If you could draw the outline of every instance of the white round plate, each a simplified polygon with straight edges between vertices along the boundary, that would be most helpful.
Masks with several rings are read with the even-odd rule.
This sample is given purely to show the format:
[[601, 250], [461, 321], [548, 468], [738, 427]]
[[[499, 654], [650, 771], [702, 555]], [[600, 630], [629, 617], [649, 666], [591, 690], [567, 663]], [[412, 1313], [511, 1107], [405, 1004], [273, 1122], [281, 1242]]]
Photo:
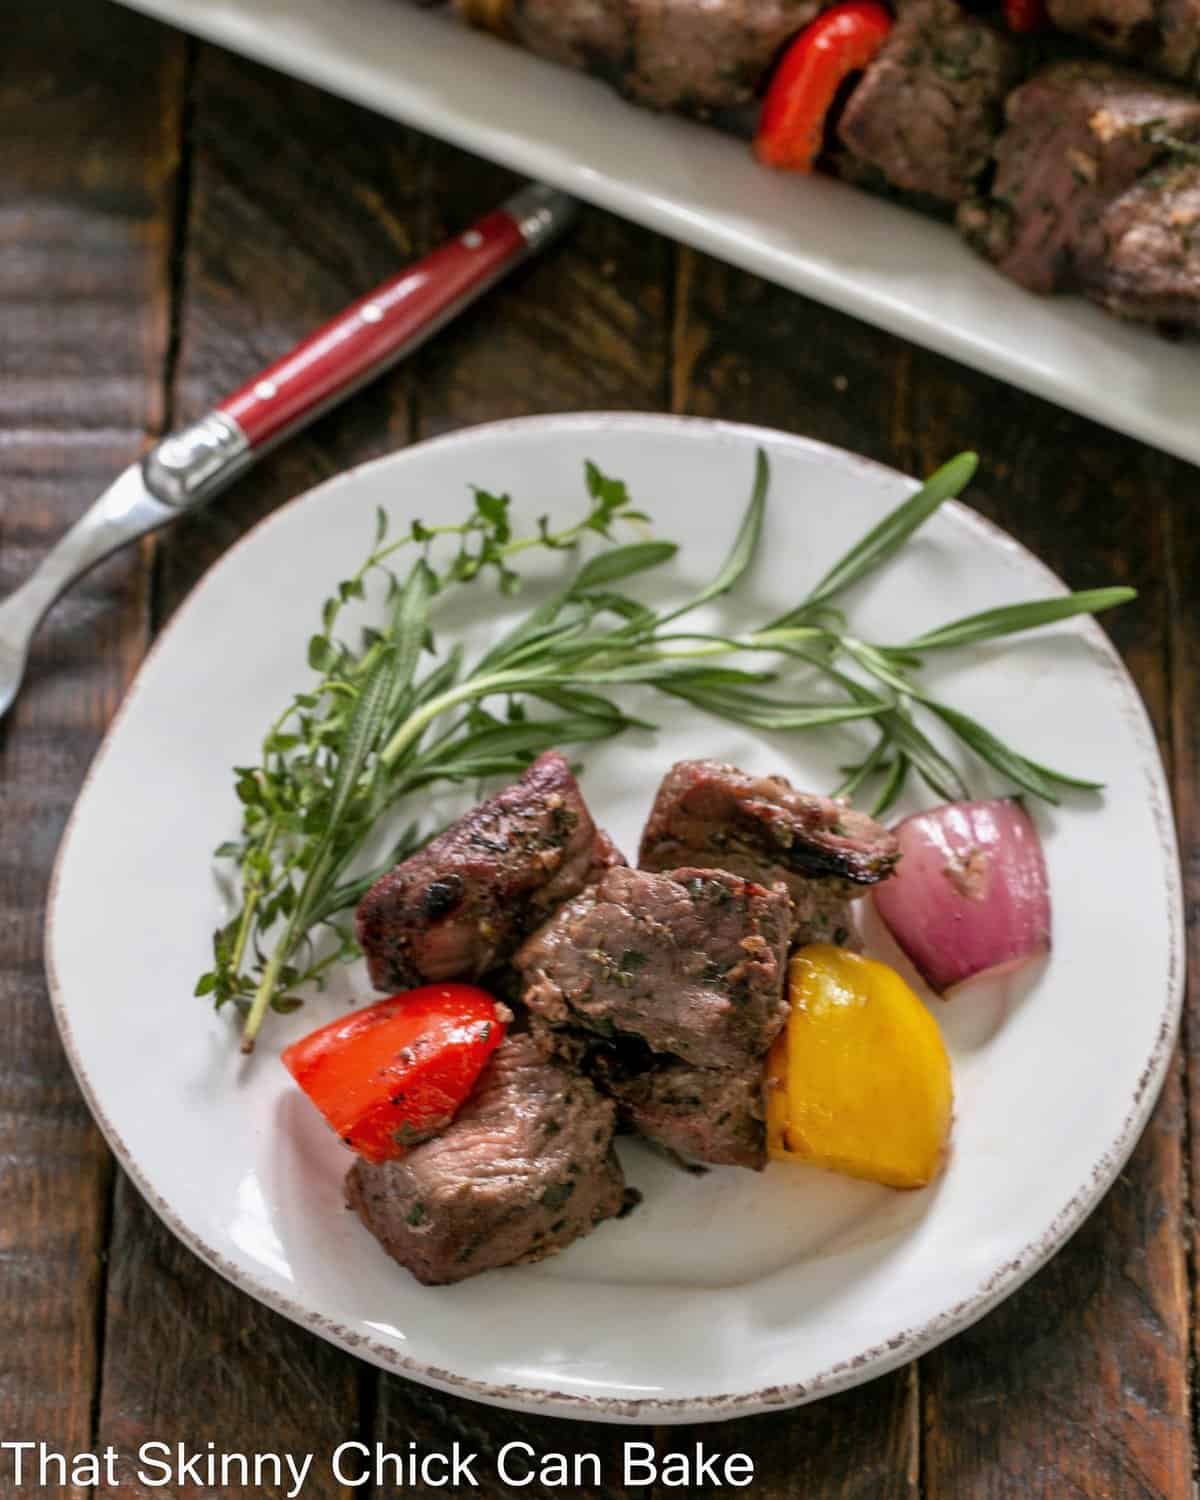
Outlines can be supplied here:
[[[543, 1264], [495, 1272], [447, 1289], [424, 1289], [386, 1257], [340, 1199], [347, 1154], [290, 1083], [276, 1055], [282, 1044], [370, 992], [354, 970], [293, 1017], [271, 1019], [257, 1057], [241, 1066], [231, 1022], [191, 994], [223, 910], [210, 851], [238, 827], [229, 768], [253, 762], [268, 717], [306, 680], [305, 649], [321, 599], [366, 555], [379, 504], [401, 523], [459, 517], [472, 482], [511, 496], [521, 525], [582, 505], [584, 459], [624, 479], [661, 534], [684, 543], [659, 596], [690, 590], [717, 570], [748, 496], [756, 444], [768, 449], [774, 474], [762, 557], [725, 609], [731, 630], [764, 621], [796, 602], [826, 566], [913, 487], [896, 473], [818, 444], [755, 429], [662, 417], [583, 415], [483, 426], [400, 453], [330, 481], [269, 518], [207, 574], [152, 651], [93, 767], [61, 848], [48, 917], [47, 962], [58, 1022], [81, 1085], [116, 1154], [165, 1223], [210, 1264], [252, 1295], [351, 1351], [443, 1389], [498, 1404], [567, 1416], [661, 1422], [710, 1420], [802, 1402], [883, 1373], [972, 1322], [1031, 1275], [1082, 1221], [1121, 1167], [1149, 1115], [1169, 1057], [1181, 996], [1179, 871], [1162, 768], [1143, 708], [1115, 653], [1094, 623], [1076, 622], [931, 661], [931, 678], [947, 697], [1035, 758], [1106, 782], [1107, 792], [1031, 808], [1045, 840], [1054, 904], [1054, 955], [1032, 973], [932, 1005], [953, 1056], [957, 1113], [951, 1159], [935, 1187], [907, 1194], [790, 1165], [687, 1176], [630, 1141], [620, 1151], [644, 1205]], [[635, 700], [661, 727], [584, 750], [583, 790], [598, 819], [632, 852], [658, 780], [674, 759], [707, 754], [824, 790], [868, 732], [861, 725], [803, 736], [759, 736], [647, 694]], [[849, 603], [866, 637], [893, 641], [970, 612], [1062, 588], [1021, 546], [962, 506], [950, 505]], [[512, 604], [487, 587], [468, 589], [436, 622], [439, 638], [478, 647], [538, 592]], [[556, 555], [530, 564], [545, 584], [569, 564]], [[1006, 790], [971, 763], [967, 774], [979, 795]], [[896, 961], [890, 943], [871, 927], [872, 949]]]

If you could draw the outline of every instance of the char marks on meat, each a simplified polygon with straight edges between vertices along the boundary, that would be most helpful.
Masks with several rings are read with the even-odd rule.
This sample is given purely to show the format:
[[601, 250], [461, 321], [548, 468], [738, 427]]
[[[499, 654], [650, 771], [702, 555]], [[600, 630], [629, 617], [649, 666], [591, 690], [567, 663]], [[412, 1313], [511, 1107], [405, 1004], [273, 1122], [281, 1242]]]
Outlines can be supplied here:
[[784, 883], [794, 903], [794, 940], [846, 943], [853, 936], [848, 901], [863, 888], [889, 876], [900, 854], [895, 836], [868, 816], [830, 798], [799, 792], [783, 777], [753, 776], [720, 761], [680, 761], [663, 778], [643, 835], [639, 863], [645, 869], [662, 870], [685, 864], [726, 870], [766, 884]]
[[877, 167], [892, 186], [955, 203], [966, 196], [988, 161], [1002, 118], [1004, 98], [1019, 76], [1020, 52], [1015, 42], [961, 7], [957, 0], [916, 0], [900, 12], [892, 33], [850, 97], [839, 126], [839, 137], [857, 159]]
[[1101, 254], [1078, 268], [1083, 289], [1088, 296], [1120, 316], [1180, 327], [1200, 328], [1200, 164], [1183, 163], [1154, 171], [1108, 206], [1101, 220]]
[[698, 1067], [737, 1067], [762, 1056], [786, 1019], [785, 964], [790, 912], [785, 888], [768, 889], [723, 871], [691, 868], [658, 874], [617, 867], [568, 903], [519, 949], [514, 961], [524, 980], [523, 1002], [547, 1026], [603, 1037], [631, 1035], [641, 1039], [655, 1052], [672, 1054]]
[[563, 65], [589, 72], [616, 82], [623, 76], [629, 49], [629, 29], [625, 0], [513, 0], [508, 23], [516, 39], [535, 53]]
[[1187, 82], [1200, 79], [1200, 0], [1047, 0], [1051, 20], [1060, 29], [1084, 37], [1102, 49], [1121, 55], [1138, 65]]
[[[1200, 97], [1103, 62], [1059, 62], [1039, 72], [1010, 96], [1007, 106], [1007, 124], [995, 147], [996, 174], [989, 199], [964, 202], [959, 211], [960, 228], [1002, 271], [1031, 290], [1044, 293], [1077, 287], [1104, 262], [1106, 249], [1105, 217], [1110, 205], [1133, 187], [1139, 177], [1171, 152], [1165, 140], [1188, 142], [1200, 137]], [[1200, 299], [1200, 287], [1193, 287], [1192, 300]]]
[[359, 1160], [347, 1174], [346, 1198], [387, 1252], [424, 1284], [448, 1284], [496, 1267], [539, 1260], [558, 1251], [622, 1209], [625, 1194], [623, 1174], [612, 1148], [616, 1109], [589, 1081], [541, 1055], [530, 1036], [510, 1036], [495, 1054], [469, 1100], [443, 1134], [414, 1148], [400, 1159], [375, 1166]]
[[761, 1059], [737, 1068], [701, 1069], [673, 1059], [658, 1058], [640, 1072], [607, 1065], [610, 1061], [602, 1051], [595, 1060], [600, 1085], [617, 1101], [622, 1121], [647, 1139], [688, 1160], [761, 1170], [767, 1163], [763, 1063]]
[[731, 109], [751, 102], [781, 47], [820, 12], [817, 0], [672, 0], [623, 0], [630, 20], [630, 65], [623, 89], [635, 100], [662, 109], [673, 109], [702, 115], [713, 110]]
[[517, 781], [467, 814], [416, 854], [377, 881], [357, 908], [357, 931], [373, 985], [380, 990], [397, 990], [449, 979], [476, 979], [508, 959], [520, 942], [558, 905], [621, 858], [606, 836], [597, 831], [565, 759], [557, 752], [546, 752]]
[[819, 13], [820, 0], [650, 0], [513, 0], [506, 23], [516, 39], [532, 51], [556, 62], [600, 76], [643, 105], [704, 116], [738, 109], [751, 103], [781, 47]]

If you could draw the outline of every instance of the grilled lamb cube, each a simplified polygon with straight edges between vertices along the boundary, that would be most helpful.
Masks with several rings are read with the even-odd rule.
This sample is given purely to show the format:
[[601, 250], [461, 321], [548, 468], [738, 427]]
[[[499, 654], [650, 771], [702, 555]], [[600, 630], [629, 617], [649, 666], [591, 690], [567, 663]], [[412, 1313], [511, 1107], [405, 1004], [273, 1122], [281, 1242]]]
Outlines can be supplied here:
[[559, 64], [589, 72], [613, 81], [619, 80], [629, 47], [629, 24], [624, 0], [513, 0], [508, 16], [508, 25], [515, 38], [528, 49]]
[[563, 1248], [624, 1207], [624, 1178], [612, 1147], [616, 1109], [588, 1080], [543, 1057], [529, 1035], [513, 1035], [496, 1051], [474, 1092], [444, 1133], [415, 1147], [402, 1158], [375, 1166], [360, 1160], [349, 1170], [346, 1199], [386, 1251], [424, 1284], [453, 1283], [495, 1267], [539, 1260]]
[[1080, 277], [1085, 294], [1120, 316], [1185, 328], [1200, 328], [1200, 164], [1182, 164], [1152, 172], [1108, 206], [1101, 221], [1102, 253], [1094, 262], [1080, 264]]
[[1086, 38], [1102, 49], [1122, 55], [1138, 65], [1180, 80], [1195, 82], [1200, 76], [1200, 0], [1047, 0], [1051, 20], [1060, 29]]
[[631, 64], [622, 84], [625, 92], [643, 104], [701, 115], [750, 103], [782, 46], [817, 15], [822, 5], [817, 0], [658, 0], [622, 0], [631, 19], [630, 44]]
[[553, 750], [539, 757], [521, 779], [471, 811], [416, 854], [377, 881], [358, 905], [356, 926], [373, 986], [386, 992], [449, 979], [476, 979], [508, 959], [525, 935], [535, 929], [555, 907], [621, 857], [606, 836], [597, 831], [565, 759]]
[[716, 761], [681, 761], [668, 772], [661, 783], [642, 837], [639, 865], [658, 871], [682, 865], [724, 869], [764, 884], [784, 883], [793, 901], [793, 939], [797, 942], [829, 941], [843, 944], [854, 940], [849, 901], [864, 888], [889, 876], [899, 857], [896, 836], [866, 815], [830, 798], [799, 792], [784, 778], [752, 776], [732, 766]]
[[1046, 293], [1079, 285], [1080, 269], [1104, 259], [1103, 219], [1108, 206], [1169, 151], [1168, 140], [1190, 141], [1200, 136], [1200, 97], [1100, 61], [1075, 61], [1054, 64], [1038, 73], [1009, 97], [1006, 126], [995, 147], [996, 173], [989, 199], [964, 202], [959, 211], [959, 226], [968, 239], [1003, 272], [1031, 290]]
[[619, 1067], [609, 1070], [604, 1067], [602, 1053], [597, 1074], [601, 1087], [616, 1100], [623, 1121], [644, 1137], [691, 1161], [761, 1170], [767, 1162], [765, 1121], [764, 1058], [750, 1059], [736, 1068], [702, 1069], [671, 1059], [656, 1059], [644, 1071], [624, 1073]]
[[1017, 44], [962, 8], [957, 0], [916, 0], [898, 16], [894, 29], [850, 97], [838, 127], [841, 140], [855, 157], [877, 167], [892, 186], [956, 203], [966, 197], [988, 160], [1001, 125], [1004, 99], [1019, 75], [1020, 53]]
[[[818, 14], [821, 0], [669, 0], [512, 0], [506, 16], [507, 28], [518, 42], [544, 58], [600, 76], [643, 104], [701, 115], [732, 110], [750, 104], [781, 46]], [[456, 9], [469, 14], [474, 9], [463, 0], [456, 0]]]
[[790, 911], [784, 887], [767, 888], [723, 871], [685, 868], [662, 875], [616, 867], [566, 905], [519, 949], [513, 962], [525, 981], [522, 997], [531, 1012], [548, 1026], [609, 1037], [622, 1034], [640, 1037], [655, 1052], [670, 1053], [698, 1067], [738, 1066], [765, 1053], [786, 1018], [784, 979]]

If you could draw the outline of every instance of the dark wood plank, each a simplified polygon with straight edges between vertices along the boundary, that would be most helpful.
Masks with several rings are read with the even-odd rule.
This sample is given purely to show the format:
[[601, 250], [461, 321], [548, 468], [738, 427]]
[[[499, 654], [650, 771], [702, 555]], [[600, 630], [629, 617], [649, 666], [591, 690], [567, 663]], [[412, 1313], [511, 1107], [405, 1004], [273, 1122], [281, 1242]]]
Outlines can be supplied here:
[[681, 248], [674, 306], [671, 408], [679, 412], [753, 423], [818, 438], [908, 470], [912, 466], [910, 348], [888, 334], [686, 248]]
[[[423, 144], [407, 131], [216, 50], [201, 49], [192, 78], [187, 252], [182, 266], [178, 372], [173, 395], [177, 420], [194, 416], [410, 257], [422, 236]], [[115, 1201], [99, 1439], [121, 1450], [122, 1495], [161, 1494], [137, 1481], [131, 1458], [143, 1441], [202, 1444], [211, 1437], [226, 1451], [316, 1452], [319, 1461], [305, 1487], [306, 1500], [326, 1500], [343, 1492], [323, 1462], [339, 1443], [356, 1435], [368, 1417], [372, 1384], [359, 1363], [262, 1307], [215, 1275], [176, 1242], [123, 1179]], [[229, 495], [162, 538], [157, 575], [155, 620], [165, 619], [205, 568], [261, 515], [330, 474], [408, 440], [410, 376], [400, 370], [276, 454]]]
[[[700, 1442], [707, 1453], [746, 1454], [754, 1465], [754, 1482], [742, 1492], [763, 1500], [894, 1500], [917, 1500], [918, 1415], [914, 1365], [908, 1372], [791, 1412], [685, 1427], [612, 1426], [588, 1422], [570, 1422], [491, 1409], [386, 1377], [382, 1383], [379, 1440], [404, 1452], [410, 1439], [421, 1449], [442, 1449], [456, 1439], [465, 1452], [479, 1453], [477, 1494], [495, 1500], [568, 1493], [580, 1500], [605, 1500], [634, 1493], [663, 1500], [682, 1492], [676, 1487], [624, 1483], [624, 1445], [651, 1445], [661, 1466], [671, 1451], [693, 1457]], [[529, 1445], [509, 1456], [512, 1475], [537, 1468], [546, 1454], [596, 1455], [601, 1478], [598, 1484], [589, 1465], [567, 1490], [501, 1483], [497, 1478], [499, 1449], [508, 1443]], [[406, 1492], [429, 1500], [445, 1491], [420, 1485]], [[629, 1477], [640, 1482], [645, 1469], [633, 1468]]]
[[[924, 1483], [929, 1500], [993, 1500], [1071, 1495], [1173, 1496], [1191, 1493], [1192, 1453], [1189, 1419], [1184, 1077], [1177, 1059], [1151, 1124], [1126, 1170], [1087, 1224], [1030, 1284], [976, 1327], [921, 1361], [927, 1399]], [[986, 460], [972, 501], [1033, 548], [1074, 586], [1126, 580], [1141, 590], [1139, 602], [1105, 621], [1147, 701], [1164, 749], [1169, 749], [1172, 712], [1167, 664], [1166, 509], [1196, 490], [1195, 472], [1139, 445], [927, 354], [917, 355], [912, 375], [918, 465], [925, 469], [962, 446], [977, 446]]]
[[[464, 425], [536, 413], [576, 410], [660, 410], [668, 398], [667, 242], [611, 216], [587, 208], [565, 244], [527, 266], [421, 352], [417, 364], [419, 434], [424, 438]], [[435, 146], [430, 180], [429, 233], [433, 242], [460, 227], [516, 187], [520, 180], [490, 163]]]
[[[178, 117], [179, 44], [127, 12], [75, 0], [40, 9], [1, 0], [0, 78], [4, 137], [0, 168], [0, 595], [22, 580], [47, 548], [135, 455], [161, 419], [161, 370], [167, 343], [167, 250]], [[76, 1089], [51, 1019], [41, 963], [42, 916], [51, 860], [90, 756], [145, 644], [145, 562], [134, 552], [95, 573], [51, 614], [36, 644], [24, 693], [0, 729], [0, 1006], [6, 1022], [0, 1064], [0, 1220], [3, 1224], [4, 1295], [0, 1302], [0, 1428], [8, 1438], [33, 1434], [71, 1453], [89, 1447], [98, 1358], [97, 1319], [111, 1170], [107, 1153]]]
[[[192, 135], [187, 254], [183, 265], [178, 376], [173, 393], [175, 421], [193, 419], [413, 256], [425, 237], [425, 146], [421, 137], [306, 86], [210, 47], [199, 54], [192, 90]], [[161, 625], [199, 577], [247, 528], [282, 502], [345, 468], [406, 443], [410, 434], [411, 375], [402, 366], [282, 448], [219, 502], [177, 524], [161, 546], [155, 622]]]
[[1165, 513], [1172, 705], [1172, 740], [1175, 806], [1183, 874], [1186, 925], [1185, 936], [1188, 985], [1183, 1024], [1183, 1049], [1187, 1090], [1187, 1139], [1191, 1147], [1189, 1164], [1191, 1222], [1188, 1242], [1190, 1253], [1192, 1328], [1192, 1370], [1200, 1353], [1200, 1323], [1196, 1272], [1200, 1253], [1194, 1209], [1200, 1193], [1200, 1168], [1195, 1147], [1200, 1131], [1200, 471], [1190, 470], [1172, 474]]

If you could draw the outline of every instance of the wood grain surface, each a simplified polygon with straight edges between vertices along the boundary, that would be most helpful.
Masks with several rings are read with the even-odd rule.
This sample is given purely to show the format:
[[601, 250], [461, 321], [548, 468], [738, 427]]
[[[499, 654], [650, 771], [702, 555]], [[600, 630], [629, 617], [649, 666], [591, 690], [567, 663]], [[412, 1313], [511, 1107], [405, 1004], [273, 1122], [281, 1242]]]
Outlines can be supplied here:
[[[169, 340], [169, 259], [181, 101], [180, 43], [168, 33], [115, 10], [87, 6], [31, 8], [6, 0], [0, 7], [0, 437], [0, 592], [6, 592], [162, 424], [164, 366]], [[5, 1041], [0, 1057], [0, 1433], [37, 1433], [73, 1452], [90, 1445], [103, 1339], [104, 1270], [113, 1175], [109, 1157], [74, 1085], [51, 1019], [41, 965], [42, 914], [54, 851], [91, 755], [148, 641], [148, 574], [145, 556], [126, 554], [93, 575], [52, 614], [33, 651], [27, 688], [0, 729], [0, 999]]]
[[[515, 1437], [545, 1449], [615, 1454], [624, 1438], [680, 1447], [714, 1430], [625, 1430], [506, 1414], [377, 1373], [238, 1294], [172, 1239], [112, 1165], [72, 1082], [49, 1016], [41, 967], [41, 918], [54, 849], [92, 751], [148, 641], [208, 566], [259, 517], [326, 475], [419, 438], [498, 417], [565, 409], [668, 410], [757, 422], [816, 437], [919, 473], [967, 445], [985, 456], [973, 500], [1076, 586], [1128, 580], [1141, 599], [1111, 621], [1115, 640], [1147, 700], [1173, 779], [1188, 888], [1192, 960], [1200, 876], [1200, 471], [601, 212], [588, 210], [568, 243], [520, 272], [404, 366], [287, 446], [218, 503], [98, 572], [56, 609], [41, 635], [25, 691], [0, 732], [0, 996], [7, 1027], [0, 1072], [0, 1436], [34, 1436], [75, 1452], [110, 1443], [121, 1452], [120, 1495], [195, 1494], [139, 1485], [129, 1459], [143, 1440], [327, 1452], [346, 1439], [441, 1445], [456, 1438], [485, 1455]], [[10, 586], [148, 437], [206, 407], [344, 303], [502, 198], [513, 182], [503, 170], [96, 0], [67, 0], [39, 9], [0, 0], [0, 592]], [[1151, 1126], [1105, 1202], [1051, 1265], [976, 1327], [906, 1369], [806, 1409], [731, 1423], [718, 1439], [756, 1458], [755, 1495], [823, 1500], [1015, 1500], [1019, 1497], [1190, 1497], [1196, 1444], [1190, 1374], [1197, 1347], [1195, 1193], [1200, 1031], [1193, 992], [1178, 1055]], [[309, 1500], [350, 1493], [319, 1473], [304, 1488]], [[484, 1485], [482, 1496], [539, 1494]], [[586, 1497], [627, 1493], [610, 1480]]]

